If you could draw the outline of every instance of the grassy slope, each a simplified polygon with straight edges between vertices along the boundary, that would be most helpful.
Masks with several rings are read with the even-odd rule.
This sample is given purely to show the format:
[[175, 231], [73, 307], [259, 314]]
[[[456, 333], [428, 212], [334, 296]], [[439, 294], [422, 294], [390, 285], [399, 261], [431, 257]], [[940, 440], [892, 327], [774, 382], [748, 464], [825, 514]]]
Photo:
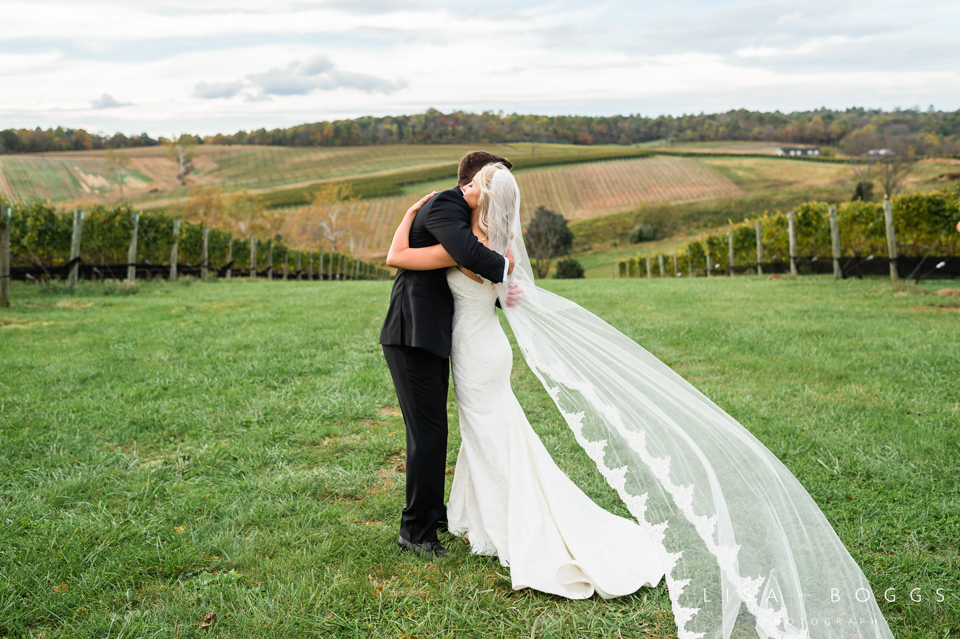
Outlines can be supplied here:
[[[217, 184], [229, 189], [242, 188], [270, 195], [271, 204], [281, 206], [302, 203], [304, 188], [322, 181], [346, 179], [357, 182], [357, 191], [366, 196], [381, 196], [401, 193], [397, 185], [434, 180], [456, 173], [456, 163], [463, 154], [480, 146], [515, 161], [521, 167], [551, 165], [609, 157], [643, 156], [646, 151], [630, 147], [516, 143], [480, 145], [396, 145], [361, 147], [274, 147], [201, 145], [194, 147], [193, 171], [188, 179], [188, 185]], [[165, 146], [124, 150], [131, 159], [131, 167], [153, 180], [147, 188], [125, 190], [125, 200], [144, 208], [160, 208], [174, 206], [188, 195], [188, 189], [174, 179], [178, 171]], [[105, 158], [106, 151], [40, 153], [36, 157], [65, 158], [100, 161]], [[64, 206], [113, 202], [119, 198], [119, 191], [100, 196], [92, 195], [64, 201]], [[4, 158], [8, 171], [21, 164], [16, 155]]]
[[[438, 183], [447, 184], [456, 183], [458, 163], [454, 162], [422, 168], [410, 169], [384, 175], [352, 177], [342, 179], [351, 185], [353, 192], [361, 198], [377, 198], [403, 195], [413, 187], [418, 191]], [[521, 153], [519, 148], [496, 148], [492, 150], [510, 158], [516, 170], [616, 159], [646, 157], [648, 152], [627, 147], [581, 147], [569, 145], [552, 145], [546, 152], [538, 146], [537, 153]], [[273, 191], [263, 196], [268, 205], [275, 207], [308, 204], [310, 194], [322, 185], [317, 184]], [[511, 154], [510, 150], [516, 150], [518, 154]]]
[[[14, 308], [0, 316], [0, 359], [7, 369], [0, 392], [0, 483], [3, 497], [0, 516], [0, 635], [191, 636], [208, 609], [219, 614], [210, 636], [545, 637], [675, 636], [663, 586], [621, 600], [572, 602], [528, 591], [513, 592], [496, 560], [471, 556], [464, 544], [448, 539], [452, 557], [428, 563], [398, 554], [394, 545], [403, 492], [403, 429], [390, 379], [375, 340], [390, 288], [388, 283], [239, 282], [189, 286], [147, 285], [139, 296], [58, 298], [14, 282]], [[960, 482], [960, 416], [955, 393], [960, 346], [955, 299], [913, 294], [898, 297], [881, 281], [718, 279], [674, 281], [547, 282], [547, 286], [595, 311], [672, 366], [755, 433], [807, 487], [878, 592], [895, 587], [896, 603], [879, 602], [898, 639], [953, 636], [960, 631]], [[512, 376], [516, 393], [559, 464], [602, 506], [624, 513], [520, 358]], [[457, 448], [456, 409], [451, 400], [452, 432], [448, 458], [452, 470]], [[920, 588], [921, 603], [908, 599], [911, 588]], [[942, 588], [947, 600], [938, 604], [934, 589]]]

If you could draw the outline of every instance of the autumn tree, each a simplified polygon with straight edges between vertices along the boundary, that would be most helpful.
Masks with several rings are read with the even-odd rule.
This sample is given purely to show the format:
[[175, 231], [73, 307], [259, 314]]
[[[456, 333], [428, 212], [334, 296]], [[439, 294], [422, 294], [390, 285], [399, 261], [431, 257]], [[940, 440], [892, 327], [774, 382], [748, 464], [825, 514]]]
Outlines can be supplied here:
[[278, 211], [267, 209], [262, 197], [250, 193], [244, 189], [227, 193], [224, 197], [223, 210], [224, 220], [227, 226], [236, 234], [245, 237], [266, 235], [272, 237], [279, 232], [285, 217]]
[[183, 216], [185, 220], [198, 222], [203, 226], [208, 227], [223, 222], [225, 217], [225, 195], [223, 190], [213, 185], [207, 186], [199, 185], [190, 190], [190, 198], [183, 210]]
[[72, 136], [72, 144], [74, 149], [81, 150], [88, 150], [93, 148], [93, 139], [84, 129], [77, 129]]
[[348, 251], [355, 257], [366, 248], [372, 233], [370, 226], [362, 219], [353, 203], [358, 199], [353, 193], [350, 185], [342, 183], [329, 183], [323, 185], [317, 190], [310, 194], [310, 204], [297, 211], [291, 218], [291, 233], [305, 242], [333, 252]]

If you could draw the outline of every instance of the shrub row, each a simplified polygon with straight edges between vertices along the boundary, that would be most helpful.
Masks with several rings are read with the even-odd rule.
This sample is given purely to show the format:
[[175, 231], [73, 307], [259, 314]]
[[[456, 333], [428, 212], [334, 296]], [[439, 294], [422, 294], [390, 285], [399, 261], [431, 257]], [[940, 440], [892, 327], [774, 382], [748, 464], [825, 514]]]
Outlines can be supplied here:
[[[932, 251], [938, 256], [960, 256], [960, 233], [956, 231], [960, 216], [960, 188], [932, 193], [900, 195], [892, 200], [893, 221], [898, 253], [902, 257], [921, 257]], [[887, 256], [886, 230], [882, 203], [856, 201], [837, 204], [837, 213], [842, 257]], [[756, 221], [760, 222], [765, 262], [789, 261], [789, 243], [787, 214], [765, 212], [759, 216], [732, 227], [734, 244], [734, 270], [745, 271], [757, 264]], [[816, 260], [829, 262], [832, 258], [831, 237], [828, 212], [831, 204], [824, 202], [809, 202], [794, 208], [797, 258], [806, 261]], [[691, 272], [698, 275], [705, 274], [707, 250], [716, 271], [726, 272], [730, 269], [728, 237], [726, 233], [708, 236], [690, 243], [682, 250], [677, 252], [678, 272], [684, 274]], [[641, 254], [634, 258], [620, 261], [617, 266], [622, 277], [646, 276], [646, 254]], [[651, 258], [651, 270], [658, 275], [657, 259], [655, 254]], [[672, 272], [672, 256], [666, 256], [670, 261], [665, 270]]]
[[[73, 214], [57, 211], [50, 202], [36, 202], [29, 204], [13, 204], [10, 239], [11, 263], [12, 267], [57, 267], [69, 261], [72, 238]], [[80, 258], [83, 263], [95, 265], [127, 264], [133, 219], [136, 212], [129, 204], [109, 207], [95, 205], [84, 213]], [[165, 212], [139, 213], [137, 262], [141, 264], [169, 264], [173, 242], [173, 223], [177, 217]], [[258, 238], [257, 269], [281, 268], [288, 253], [290, 267], [294, 268], [296, 249], [287, 246], [278, 235], [272, 238]], [[195, 266], [202, 262], [202, 227], [199, 223], [181, 222], [179, 234], [178, 263]], [[233, 234], [225, 229], [211, 227], [208, 238], [209, 267], [216, 268], [227, 265], [228, 249]], [[233, 267], [246, 269], [250, 264], [251, 238], [233, 238]], [[335, 253], [315, 253], [314, 269], [319, 270], [321, 259], [325, 271]], [[346, 272], [351, 272], [358, 260], [342, 254], [337, 264], [345, 264]], [[267, 243], [273, 241], [273, 265], [268, 264]], [[387, 276], [387, 270], [378, 268], [378, 276]]]

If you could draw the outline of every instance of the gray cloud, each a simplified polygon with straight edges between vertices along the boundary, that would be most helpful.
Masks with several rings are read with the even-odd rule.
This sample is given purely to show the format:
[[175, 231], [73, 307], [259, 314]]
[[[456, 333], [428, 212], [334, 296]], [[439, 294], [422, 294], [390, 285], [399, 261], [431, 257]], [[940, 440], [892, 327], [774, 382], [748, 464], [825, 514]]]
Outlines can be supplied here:
[[94, 109], [107, 109], [130, 105], [132, 103], [126, 102], [119, 102], [109, 95], [105, 93], [98, 99], [91, 101], [91, 107]]
[[396, 91], [406, 85], [401, 82], [392, 82], [370, 75], [336, 70], [334, 64], [325, 56], [316, 56], [304, 62], [296, 61], [291, 63], [285, 68], [275, 68], [265, 73], [248, 75], [247, 80], [264, 95], [304, 95], [316, 90], [330, 91], [342, 88], [356, 89], [368, 93], [379, 93], [388, 94]]
[[238, 94], [245, 86], [243, 82], [239, 81], [233, 82], [201, 82], [196, 85], [192, 95], [197, 98], [208, 99], [229, 98]]
[[204, 99], [230, 98], [246, 92], [246, 101], [261, 101], [268, 100], [270, 96], [305, 95], [317, 90], [328, 91], [345, 88], [358, 90], [367, 93], [377, 93], [388, 94], [406, 86], [406, 82], [393, 82], [370, 75], [337, 70], [334, 63], [326, 56], [318, 55], [303, 61], [295, 61], [282, 68], [273, 68], [266, 72], [247, 75], [244, 80], [229, 82], [200, 82], [194, 88], [193, 97]]

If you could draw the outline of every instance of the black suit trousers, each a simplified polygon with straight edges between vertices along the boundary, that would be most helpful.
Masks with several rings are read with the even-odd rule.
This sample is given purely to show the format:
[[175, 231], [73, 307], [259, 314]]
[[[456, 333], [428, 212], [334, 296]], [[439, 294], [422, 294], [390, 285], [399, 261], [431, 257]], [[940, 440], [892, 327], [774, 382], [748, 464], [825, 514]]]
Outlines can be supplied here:
[[437, 540], [437, 527], [439, 522], [446, 522], [446, 508], [444, 502], [445, 474], [448, 431], [446, 407], [449, 384], [449, 358], [439, 356], [422, 348], [398, 345], [382, 345], [383, 352], [392, 376], [406, 427], [406, 504], [401, 517], [400, 535], [414, 543]]

